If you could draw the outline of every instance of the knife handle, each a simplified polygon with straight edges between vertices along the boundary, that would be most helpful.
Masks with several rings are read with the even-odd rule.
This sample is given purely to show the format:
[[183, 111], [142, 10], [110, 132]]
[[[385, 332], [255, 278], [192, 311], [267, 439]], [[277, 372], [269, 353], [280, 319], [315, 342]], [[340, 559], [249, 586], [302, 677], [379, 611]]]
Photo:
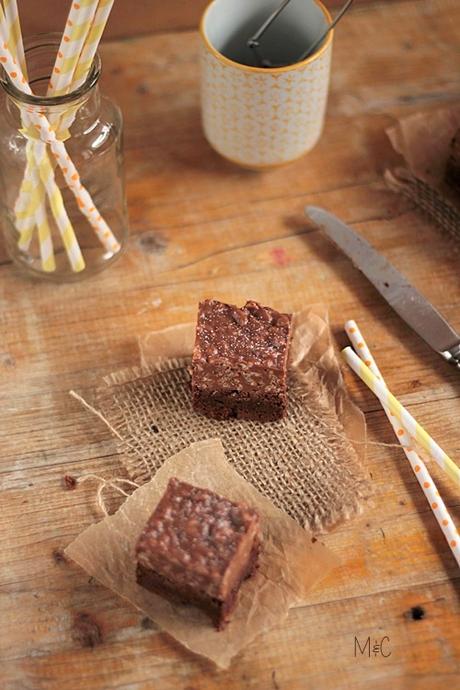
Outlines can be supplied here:
[[442, 352], [443, 357], [452, 365], [460, 369], [460, 343], [458, 343], [448, 350]]

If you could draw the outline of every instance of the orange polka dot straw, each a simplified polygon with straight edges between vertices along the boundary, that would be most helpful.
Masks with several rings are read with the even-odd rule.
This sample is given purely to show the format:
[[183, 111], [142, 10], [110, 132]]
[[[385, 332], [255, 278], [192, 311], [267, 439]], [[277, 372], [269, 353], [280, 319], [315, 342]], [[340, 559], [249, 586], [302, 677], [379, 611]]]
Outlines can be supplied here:
[[[431, 477], [425, 464], [411, 445], [411, 438], [405, 429], [400, 424], [396, 416], [390, 412], [389, 408], [382, 402], [383, 407], [419, 483], [425, 495], [434, 515], [459, 566], [460, 566], [460, 541], [458, 537], [458, 532], [446, 507]], [[348, 321], [345, 325], [345, 330], [358, 355], [373, 374], [386, 387], [384, 379], [355, 321]]]
[[[72, 3], [67, 19], [67, 28], [62, 38], [60, 46], [57, 54], [54, 70], [57, 75], [48, 89], [48, 96], [55, 96], [67, 93], [70, 86], [88, 34], [92, 25], [94, 19], [98, 4], [97, 0], [81, 0], [81, 3]], [[81, 29], [86, 26], [86, 30]]]

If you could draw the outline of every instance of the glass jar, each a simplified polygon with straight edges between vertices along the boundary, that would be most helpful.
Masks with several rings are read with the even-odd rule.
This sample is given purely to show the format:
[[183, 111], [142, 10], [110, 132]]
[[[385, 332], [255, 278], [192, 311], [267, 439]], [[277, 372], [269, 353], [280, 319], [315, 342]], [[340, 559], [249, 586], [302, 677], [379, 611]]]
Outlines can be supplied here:
[[[0, 79], [0, 221], [5, 236], [6, 248], [12, 260], [30, 274], [58, 281], [79, 280], [104, 268], [118, 258], [126, 244], [128, 235], [128, 223], [125, 193], [121, 112], [113, 102], [100, 94], [98, 83], [101, 71], [101, 61], [97, 55], [85, 81], [79, 88], [64, 96], [47, 97], [46, 93], [61, 38], [56, 33], [29, 39], [25, 44], [29, 83], [35, 96], [28, 96], [17, 89], [4, 71]], [[46, 117], [58, 139], [64, 142], [67, 153], [77, 169], [81, 183], [93, 200], [91, 223], [81, 210], [84, 206], [78, 194], [69, 188], [48, 144], [41, 143], [32, 119], [38, 115]], [[65, 213], [74, 231], [72, 251], [65, 231]], [[51, 164], [47, 167], [49, 178], [44, 177], [38, 162], [46, 160]], [[96, 234], [98, 222], [106, 229]], [[59, 205], [60, 193], [65, 211]], [[75, 261], [75, 252], [83, 258]], [[27, 167], [28, 181], [23, 182]], [[107, 240], [111, 232], [115, 239]]]

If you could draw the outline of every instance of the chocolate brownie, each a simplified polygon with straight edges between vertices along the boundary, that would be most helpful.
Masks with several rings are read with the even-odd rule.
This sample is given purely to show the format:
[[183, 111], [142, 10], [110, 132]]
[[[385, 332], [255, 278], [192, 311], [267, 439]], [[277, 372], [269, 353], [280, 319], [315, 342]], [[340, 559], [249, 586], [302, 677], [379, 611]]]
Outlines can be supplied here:
[[452, 140], [450, 150], [450, 155], [447, 163], [445, 179], [448, 184], [460, 194], [460, 128]]
[[136, 547], [137, 569], [137, 582], [142, 586], [170, 600], [196, 605], [208, 614], [218, 629], [225, 627], [236, 604], [238, 591], [243, 580], [251, 575], [256, 566], [260, 543], [259, 534], [259, 518], [256, 511], [242, 503], [235, 503], [209, 490], [193, 486], [172, 477], [169, 482], [166, 490], [140, 536]]
[[192, 394], [193, 406], [196, 411], [215, 419], [237, 418], [264, 422], [280, 420], [285, 413], [287, 405], [287, 363], [292, 321], [291, 315], [278, 312], [249, 300], [241, 309], [209, 298], [199, 304], [194, 352], [192, 360]]

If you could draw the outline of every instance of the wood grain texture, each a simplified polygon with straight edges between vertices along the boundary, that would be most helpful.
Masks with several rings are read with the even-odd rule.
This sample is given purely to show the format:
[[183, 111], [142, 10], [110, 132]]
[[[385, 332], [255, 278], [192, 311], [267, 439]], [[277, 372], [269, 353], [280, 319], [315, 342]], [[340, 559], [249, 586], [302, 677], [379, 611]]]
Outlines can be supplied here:
[[[105, 35], [105, 39], [135, 36], [155, 32], [190, 29], [197, 27], [202, 13], [209, 0], [168, 0], [164, 2], [152, 0], [116, 0]], [[18, 0], [25, 35], [54, 31], [62, 31], [69, 8], [71, 0], [40, 0], [40, 11], [37, 11], [37, 0]], [[342, 5], [342, 0], [326, 0], [327, 7], [333, 10]], [[356, 4], [370, 3], [375, 0], [355, 0]], [[380, 2], [392, 2], [395, 0], [380, 0]]]
[[[209, 149], [200, 130], [198, 89], [198, 39], [195, 33], [167, 34], [104, 45], [103, 88], [120, 102], [125, 114], [128, 188], [132, 231], [128, 253], [112, 269], [85, 283], [58, 287], [22, 280], [2, 253], [0, 257], [1, 379], [0, 474], [2, 510], [0, 560], [0, 653], [2, 690], [209, 690], [220, 687], [229, 690], [436, 690], [457, 685], [460, 671], [459, 571], [403, 454], [396, 449], [369, 444], [367, 462], [376, 493], [363, 515], [326, 536], [323, 541], [342, 559], [342, 565], [311, 593], [310, 606], [292, 611], [286, 623], [255, 641], [225, 673], [185, 652], [145, 618], [62, 557], [62, 550], [74, 536], [96, 519], [93, 484], [66, 490], [62, 477], [92, 472], [108, 477], [121, 472], [109, 432], [67, 395], [70, 388], [89, 393], [104, 373], [136, 363], [136, 337], [157, 328], [194, 319], [198, 299], [208, 295], [239, 303], [251, 297], [288, 311], [312, 302], [327, 302], [338, 346], [344, 345], [343, 321], [357, 319], [391, 388], [454, 458], [459, 458], [460, 378], [402, 323], [349, 261], [304, 220], [302, 209], [307, 202], [322, 205], [341, 216], [386, 255], [460, 329], [460, 293], [457, 250], [406, 201], [390, 193], [382, 183], [382, 171], [397, 160], [383, 132], [399, 116], [459, 101], [460, 74], [453, 66], [460, 39], [460, 5], [454, 0], [409, 0], [355, 9], [338, 34], [334, 52], [332, 88], [325, 131], [317, 148], [304, 159], [284, 169], [264, 174], [248, 173], [225, 162]], [[392, 431], [376, 400], [349, 371], [344, 373], [354, 399], [366, 412], [371, 443], [393, 443]], [[389, 639], [390, 657], [354, 658], [354, 638]], [[451, 484], [432, 466], [432, 472], [455, 520], [460, 524], [460, 501]]]

